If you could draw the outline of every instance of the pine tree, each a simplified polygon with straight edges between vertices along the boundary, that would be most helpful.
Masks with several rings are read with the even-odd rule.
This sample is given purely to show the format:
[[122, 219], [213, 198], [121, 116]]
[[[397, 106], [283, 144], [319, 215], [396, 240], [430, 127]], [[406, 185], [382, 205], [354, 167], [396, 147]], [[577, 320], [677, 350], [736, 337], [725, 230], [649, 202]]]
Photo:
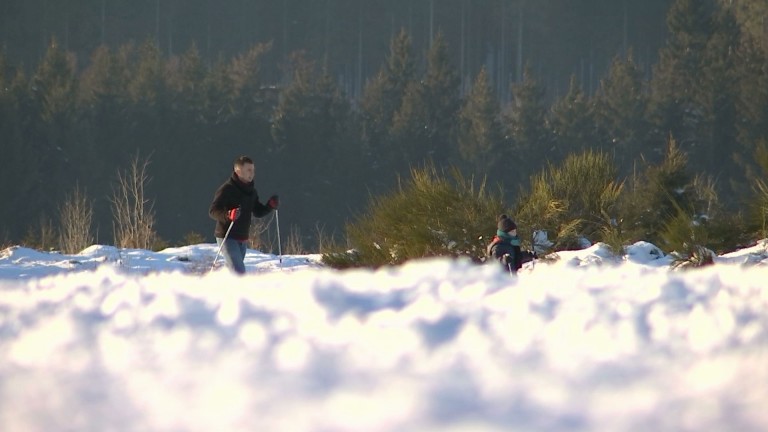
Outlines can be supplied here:
[[768, 49], [768, 46], [765, 45], [767, 32], [765, 19], [768, 15], [768, 3], [763, 0], [719, 0], [722, 5], [733, 9], [735, 16], [739, 23], [741, 29], [748, 38], [752, 41], [758, 42], [763, 45], [763, 49]]
[[[301, 51], [291, 54], [291, 79], [289, 84], [282, 89], [279, 103], [273, 114], [272, 133], [278, 157], [274, 162], [277, 166], [285, 168], [287, 172], [276, 172], [277, 177], [283, 185], [281, 193], [287, 196], [302, 197], [291, 206], [295, 214], [309, 214], [331, 201], [342, 202], [350, 200], [360, 190], [349, 182], [348, 171], [356, 172], [355, 160], [346, 153], [349, 148], [348, 134], [349, 103], [325, 68], [319, 71], [314, 62], [306, 58]], [[317, 221], [329, 221], [342, 214], [326, 212], [323, 217], [313, 219]]]
[[[28, 81], [21, 66], [12, 68], [6, 57], [4, 49], [0, 49], [0, 96], [0, 149], [2, 153], [0, 160], [0, 185], [27, 184], [29, 177], [28, 171], [30, 167], [36, 167], [38, 163], [35, 157], [36, 149], [32, 149], [26, 137], [31, 129], [32, 119], [34, 115], [30, 105]], [[0, 200], [5, 204], [0, 207], [0, 220], [4, 221], [4, 228], [10, 232], [22, 232], [25, 228], [26, 218], [19, 218], [19, 213], [28, 210], [25, 203], [29, 200], [18, 193], [19, 187], [0, 187]]]
[[711, 21], [706, 0], [675, 0], [668, 13], [667, 21], [670, 35], [666, 46], [660, 50], [660, 59], [654, 70], [651, 86], [650, 112], [652, 121], [657, 129], [656, 140], [659, 145], [670, 133], [684, 149], [693, 149], [701, 141], [698, 132], [703, 120], [701, 107], [697, 100], [700, 89], [697, 84], [703, 81], [702, 72], [705, 53], [711, 29]]
[[[390, 134], [393, 126], [393, 122], [396, 112], [402, 107], [405, 94], [415, 76], [415, 60], [412, 53], [412, 44], [410, 36], [402, 29], [399, 34], [392, 39], [386, 62], [376, 76], [366, 85], [360, 105], [363, 138], [370, 156], [370, 166], [378, 173], [379, 169], [382, 173], [392, 173], [401, 160], [402, 148], [394, 148], [394, 143]], [[395, 180], [393, 175], [389, 180]]]
[[593, 107], [582, 90], [574, 75], [570, 82], [568, 93], [554, 103], [550, 117], [550, 122], [556, 152], [559, 156], [549, 159], [560, 159], [572, 153], [580, 153], [587, 149], [596, 147], [598, 143]]
[[740, 117], [738, 113], [738, 54], [741, 36], [732, 8], [722, 5], [713, 19], [713, 32], [708, 42], [704, 57], [702, 72], [703, 81], [697, 94], [697, 103], [701, 108], [703, 120], [700, 129], [701, 151], [691, 155], [693, 164], [704, 167], [718, 177], [733, 179], [741, 176], [741, 170], [734, 165], [734, 155], [738, 153], [737, 126]]
[[153, 108], [160, 104], [164, 103], [166, 99], [166, 84], [164, 78], [164, 64], [161, 53], [159, 48], [152, 39], [147, 39], [138, 50], [137, 54], [138, 56], [134, 72], [128, 85], [130, 95], [132, 102], [140, 104], [144, 106]]
[[752, 156], [759, 145], [764, 142], [768, 142], [768, 71], [768, 51], [763, 48], [762, 42], [752, 37], [745, 37], [738, 51], [737, 74], [738, 108], [739, 120], [736, 124], [739, 147], [736, 158], [738, 163], [748, 172], [754, 171], [757, 167]]
[[300, 51], [291, 55], [292, 78], [290, 84], [281, 91], [280, 101], [273, 115], [272, 135], [278, 147], [278, 151], [286, 155], [288, 162], [307, 179], [319, 178], [329, 168], [334, 160], [335, 152], [334, 145], [343, 129], [349, 110], [348, 102], [343, 98], [340, 91], [326, 71], [317, 77], [315, 64], [304, 56]]
[[633, 240], [644, 240], [661, 246], [661, 234], [666, 224], [672, 221], [682, 210], [692, 218], [695, 211], [695, 198], [692, 187], [693, 177], [688, 170], [688, 157], [673, 138], [670, 138], [664, 159], [658, 164], [647, 164], [643, 170], [629, 179], [628, 192], [624, 199], [622, 212], [624, 216], [624, 226], [625, 230]]
[[392, 125], [392, 134], [397, 147], [402, 149], [401, 171], [414, 164], [419, 164], [426, 160], [430, 160], [437, 164], [442, 165], [452, 160], [455, 152], [452, 139], [459, 107], [459, 79], [455, 70], [450, 63], [447, 47], [442, 34], [438, 34], [427, 55], [427, 69], [423, 80], [414, 80], [407, 86], [401, 107], [395, 113]]
[[[165, 73], [165, 80], [168, 90], [168, 111], [163, 115], [168, 125], [158, 131], [161, 140], [159, 144], [164, 151], [152, 155], [158, 164], [179, 163], [194, 169], [205, 169], [206, 164], [201, 161], [201, 156], [211, 150], [209, 145], [215, 140], [211, 135], [211, 130], [206, 122], [206, 92], [205, 86], [208, 73], [194, 42], [182, 55], [172, 57], [166, 62]], [[160, 183], [171, 185], [176, 184], [181, 185], [177, 175], [168, 170], [162, 170], [154, 175]], [[169, 207], [182, 208], [186, 203], [184, 198], [175, 195], [167, 199]]]
[[74, 58], [65, 52], [54, 38], [49, 46], [45, 56], [32, 77], [31, 83], [35, 100], [39, 105], [41, 118], [47, 122], [57, 122], [57, 126], [61, 126], [65, 123], [71, 121], [75, 111], [78, 80], [75, 75], [75, 69]]
[[[132, 42], [119, 46], [111, 58], [113, 75], [109, 77], [110, 83], [116, 86], [116, 94], [121, 105], [127, 105], [133, 102], [131, 90], [131, 83], [137, 72], [138, 62], [138, 49], [134, 43]], [[114, 84], [111, 80], [115, 80]]]
[[13, 99], [14, 94], [9, 91], [11, 84], [11, 68], [8, 62], [5, 49], [0, 47], [0, 137], [10, 137], [10, 129], [13, 124], [12, 118], [15, 102]]
[[103, 103], [108, 100], [112, 103], [116, 103], [120, 93], [124, 91], [127, 80], [122, 80], [128, 71], [119, 69], [116, 57], [107, 46], [103, 45], [97, 48], [92, 54], [88, 65], [83, 72], [80, 78], [80, 82], [79, 103], [83, 109], [98, 109], [95, 105]]
[[530, 66], [525, 69], [523, 81], [513, 87], [513, 104], [506, 121], [511, 139], [503, 157], [509, 157], [510, 164], [515, 164], [515, 169], [508, 178], [514, 184], [519, 184], [540, 167], [544, 166], [548, 158], [553, 158], [555, 154], [551, 135], [547, 128], [547, 106], [545, 102], [545, 89], [534, 79]]
[[4, 97], [5, 91], [7, 87], [8, 75], [10, 67], [9, 68], [8, 60], [6, 54], [6, 50], [4, 47], [0, 49], [0, 89], [4, 89], [0, 93], [0, 98]]
[[245, 53], [235, 57], [231, 62], [229, 69], [231, 73], [233, 106], [236, 115], [242, 116], [248, 121], [260, 120], [270, 117], [276, 97], [272, 97], [273, 92], [267, 91], [263, 88], [263, 79], [261, 75], [263, 59], [272, 49], [272, 43], [267, 44], [257, 44], [253, 46]]
[[221, 131], [222, 135], [221, 140], [227, 143], [254, 143], [260, 146], [260, 150], [266, 152], [272, 150], [271, 116], [278, 102], [279, 88], [265, 85], [262, 75], [264, 58], [272, 49], [272, 43], [254, 45], [247, 52], [236, 57], [230, 62], [229, 69], [231, 83], [226, 81], [221, 82], [222, 89], [226, 91], [228, 85], [232, 86], [231, 96], [233, 113], [231, 122]]
[[104, 179], [112, 175], [114, 167], [122, 164], [126, 150], [134, 145], [126, 119], [126, 115], [131, 104], [127, 88], [131, 69], [128, 63], [133, 46], [120, 47], [119, 54], [112, 53], [108, 47], [102, 45], [92, 53], [90, 62], [83, 72], [80, 79], [80, 90], [78, 100], [81, 119], [78, 139], [81, 144], [82, 154], [78, 156], [80, 166], [89, 167], [80, 178], [81, 183], [86, 185], [98, 195], [105, 195], [110, 192]]
[[180, 56], [174, 57], [169, 61], [169, 65], [166, 69], [166, 79], [169, 89], [172, 93], [172, 97], [171, 108], [175, 111], [188, 111], [194, 113], [199, 113], [203, 111], [204, 101], [205, 96], [204, 91], [204, 82], [207, 72], [194, 42], [187, 51]]
[[[21, 190], [26, 199], [19, 211], [29, 211], [33, 214], [44, 214], [55, 211], [53, 204], [47, 197], [62, 194], [68, 188], [67, 182], [80, 177], [80, 171], [86, 169], [79, 164], [79, 156], [84, 154], [83, 143], [77, 138], [75, 127], [78, 120], [77, 105], [78, 83], [75, 74], [76, 69], [74, 56], [63, 50], [54, 38], [44, 56], [29, 80], [29, 121], [20, 130], [21, 134], [16, 144], [26, 147], [29, 155], [34, 155], [34, 162], [27, 165], [23, 177], [25, 181]], [[28, 114], [22, 114], [22, 120]]]
[[493, 173], [501, 159], [500, 155], [504, 137], [499, 103], [491, 87], [486, 69], [482, 68], [475, 80], [459, 115], [458, 145], [461, 156], [469, 165], [474, 173]]
[[650, 126], [647, 118], [648, 98], [642, 76], [642, 72], [632, 58], [631, 52], [626, 59], [616, 56], [613, 61], [606, 78], [601, 81], [599, 90], [594, 99], [595, 111], [595, 119], [597, 123], [600, 135], [604, 141], [603, 147], [612, 154], [621, 172], [628, 173], [632, 166], [633, 162], [645, 152], [651, 150], [648, 146], [648, 131]]
[[203, 117], [205, 122], [210, 125], [223, 125], [232, 120], [235, 111], [233, 101], [234, 87], [234, 83], [228, 66], [225, 62], [220, 60], [214, 64], [212, 68], [205, 77], [203, 84]]
[[427, 90], [422, 82], [414, 80], [406, 87], [402, 100], [402, 105], [394, 114], [388, 138], [393, 154], [393, 168], [400, 173], [404, 173], [415, 166], [420, 165], [435, 153], [428, 151], [429, 139], [428, 121], [429, 111], [427, 104]]

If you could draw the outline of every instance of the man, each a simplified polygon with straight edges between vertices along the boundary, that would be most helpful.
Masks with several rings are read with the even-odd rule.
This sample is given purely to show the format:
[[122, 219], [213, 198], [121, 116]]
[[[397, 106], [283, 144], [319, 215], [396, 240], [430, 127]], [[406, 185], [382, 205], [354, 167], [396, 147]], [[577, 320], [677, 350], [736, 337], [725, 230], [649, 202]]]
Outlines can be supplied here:
[[508, 269], [510, 273], [515, 274], [522, 267], [523, 263], [530, 261], [537, 257], [536, 252], [525, 251], [521, 251], [520, 244], [520, 239], [517, 234], [517, 227], [514, 221], [506, 215], [502, 214], [497, 219], [497, 232], [491, 243], [487, 247], [487, 256], [494, 259], [502, 264]]
[[234, 171], [229, 179], [217, 189], [209, 210], [209, 216], [216, 221], [215, 236], [219, 247], [223, 244], [222, 253], [229, 268], [240, 275], [245, 273], [244, 261], [251, 222], [251, 215], [260, 218], [277, 209], [279, 204], [278, 196], [274, 195], [269, 198], [266, 205], [261, 203], [254, 185], [255, 166], [252, 160], [246, 156], [241, 156], [234, 161]]

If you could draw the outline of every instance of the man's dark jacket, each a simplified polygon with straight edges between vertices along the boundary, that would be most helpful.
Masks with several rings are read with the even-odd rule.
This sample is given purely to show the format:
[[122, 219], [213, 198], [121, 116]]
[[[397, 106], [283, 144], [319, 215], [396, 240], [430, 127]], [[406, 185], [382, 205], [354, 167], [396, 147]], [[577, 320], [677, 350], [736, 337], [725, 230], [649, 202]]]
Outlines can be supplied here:
[[251, 220], [251, 214], [259, 218], [269, 214], [271, 208], [261, 203], [253, 182], [243, 183], [234, 172], [229, 180], [219, 187], [210, 206], [209, 214], [212, 219], [216, 220], [215, 237], [224, 238], [230, 223], [226, 213], [231, 209], [240, 207], [241, 213], [233, 225], [228, 238], [243, 241], [248, 240]]

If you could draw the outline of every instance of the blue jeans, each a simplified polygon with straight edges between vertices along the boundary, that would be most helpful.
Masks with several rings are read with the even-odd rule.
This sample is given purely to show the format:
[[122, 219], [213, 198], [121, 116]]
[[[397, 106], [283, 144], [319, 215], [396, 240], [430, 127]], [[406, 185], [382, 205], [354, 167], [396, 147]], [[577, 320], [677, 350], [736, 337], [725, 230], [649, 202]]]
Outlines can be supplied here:
[[245, 269], [244, 260], [246, 253], [246, 242], [230, 239], [225, 240], [221, 238], [216, 238], [217, 245], [221, 246], [222, 242], [224, 242], [224, 246], [222, 249], [222, 254], [224, 257], [228, 267], [233, 271], [239, 274], [245, 274], [246, 270]]

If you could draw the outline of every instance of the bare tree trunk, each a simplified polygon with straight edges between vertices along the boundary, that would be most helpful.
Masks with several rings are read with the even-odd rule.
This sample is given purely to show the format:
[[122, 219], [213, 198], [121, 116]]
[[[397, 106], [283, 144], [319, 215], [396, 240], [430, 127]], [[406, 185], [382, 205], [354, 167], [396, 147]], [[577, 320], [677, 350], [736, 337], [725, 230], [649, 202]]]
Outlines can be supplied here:
[[363, 80], [362, 76], [363, 74], [363, 28], [362, 9], [362, 5], [359, 10], [359, 14], [358, 47], [358, 54], [357, 71], [357, 75], [355, 87], [356, 99], [359, 100], [362, 98]]
[[282, 23], [282, 55], [283, 57], [287, 56], [288, 52], [288, 27], [289, 23], [288, 16], [288, 9], [287, 4], [288, 0], [283, 0]]
[[467, 86], [465, 82], [464, 82], [466, 74], [465, 56], [466, 42], [466, 0], [461, 0], [461, 11], [460, 34], [460, 74], [462, 82], [462, 97], [464, 93], [464, 90]]
[[327, 67], [330, 60], [330, 37], [331, 15], [331, 8], [330, 6], [331, 0], [326, 0], [325, 12], [324, 45], [324, 58], [325, 64]]
[[174, 16], [174, 10], [175, 8], [171, 2], [170, 11], [167, 10], [167, 25], [168, 47], [168, 56], [171, 57], [173, 56], [173, 28], [174, 24], [173, 20]]
[[628, 4], [627, 0], [624, 0], [623, 26], [623, 38], [622, 53], [624, 58], [626, 58], [628, 50]]
[[101, 17], [101, 43], [102, 45], [106, 45], [105, 34], [106, 36], [106, 0], [102, 0]]
[[507, 84], [506, 69], [506, 52], [507, 48], [506, 43], [506, 2], [502, 2], [501, 21], [500, 50], [498, 64], [498, 73], [497, 94], [501, 96], [501, 101], [506, 102], [506, 88]]
[[518, 38], [517, 61], [517, 70], [516, 76], [517, 82], [522, 82], [523, 76], [523, 39], [524, 33], [523, 29], [524, 23], [524, 0], [520, 0], [519, 4], [518, 23]]
[[160, 1], [162, 0], [156, 0], [156, 30], [155, 28], [156, 36], [156, 42], [157, 46], [160, 46], [161, 42], [160, 35]]
[[429, 7], [430, 7], [429, 20], [429, 47], [431, 48], [433, 44], [434, 30], [434, 0], [430, 0]]
[[64, 49], [65, 51], [69, 51], [69, 30], [70, 14], [69, 7], [66, 8], [64, 20], [65, 21], [64, 26]]

